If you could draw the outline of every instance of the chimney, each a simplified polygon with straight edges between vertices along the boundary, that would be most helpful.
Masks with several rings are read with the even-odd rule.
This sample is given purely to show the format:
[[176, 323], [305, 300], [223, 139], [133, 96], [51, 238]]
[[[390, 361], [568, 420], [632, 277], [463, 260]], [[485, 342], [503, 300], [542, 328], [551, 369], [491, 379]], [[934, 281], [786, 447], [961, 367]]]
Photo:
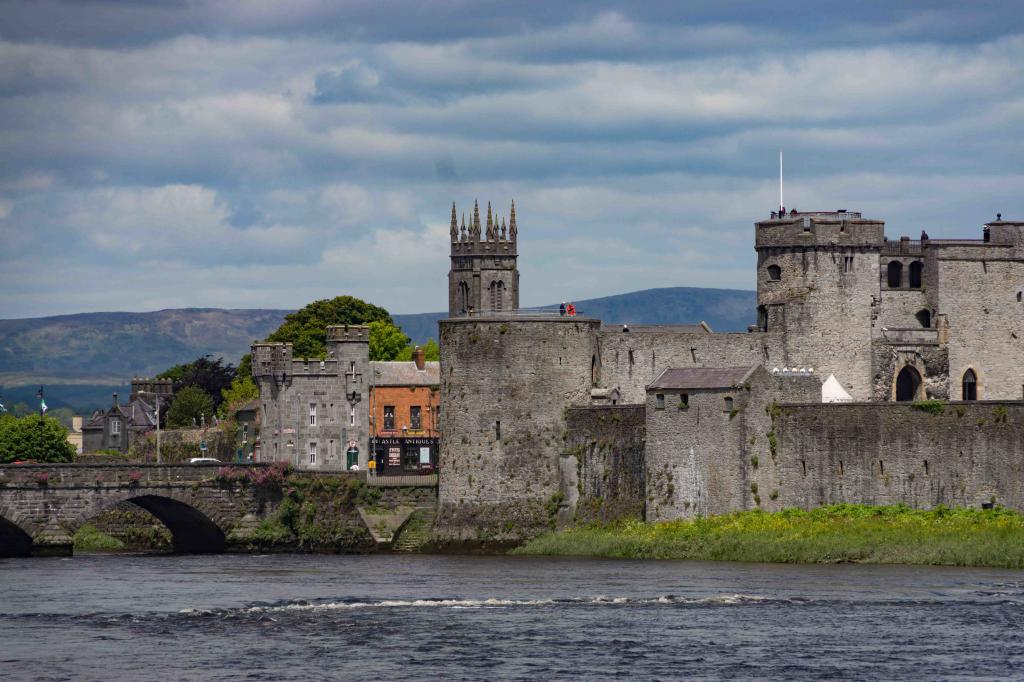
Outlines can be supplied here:
[[413, 361], [415, 362], [417, 370], [424, 370], [425, 366], [425, 355], [424, 350], [418, 346], [413, 349], [412, 355]]
[[112, 407], [116, 408], [118, 405], [118, 394], [113, 392], [112, 397]]

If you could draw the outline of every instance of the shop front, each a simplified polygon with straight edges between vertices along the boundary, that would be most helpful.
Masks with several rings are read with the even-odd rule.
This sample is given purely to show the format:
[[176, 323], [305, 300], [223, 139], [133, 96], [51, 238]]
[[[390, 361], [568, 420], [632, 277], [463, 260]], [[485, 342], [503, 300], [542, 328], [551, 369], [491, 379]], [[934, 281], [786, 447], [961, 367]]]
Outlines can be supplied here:
[[372, 467], [376, 474], [386, 476], [428, 474], [436, 473], [439, 439], [430, 437], [378, 437], [370, 440], [376, 466]]

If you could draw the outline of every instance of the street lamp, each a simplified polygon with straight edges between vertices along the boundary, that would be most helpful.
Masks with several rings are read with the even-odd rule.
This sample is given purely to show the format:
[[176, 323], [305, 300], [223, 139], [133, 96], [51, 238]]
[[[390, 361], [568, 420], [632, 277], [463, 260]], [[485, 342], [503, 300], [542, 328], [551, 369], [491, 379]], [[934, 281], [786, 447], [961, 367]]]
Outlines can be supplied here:
[[160, 441], [160, 394], [148, 391], [138, 391], [138, 395], [146, 394], [155, 396], [156, 422], [156, 451], [157, 463], [158, 465], [162, 464]]

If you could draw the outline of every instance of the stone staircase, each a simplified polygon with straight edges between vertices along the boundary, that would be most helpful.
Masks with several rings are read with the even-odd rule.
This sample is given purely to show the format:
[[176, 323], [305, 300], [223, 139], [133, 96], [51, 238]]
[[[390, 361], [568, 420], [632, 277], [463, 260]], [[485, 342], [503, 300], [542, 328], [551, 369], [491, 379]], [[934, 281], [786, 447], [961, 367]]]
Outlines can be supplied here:
[[409, 518], [399, 531], [398, 536], [391, 547], [393, 552], [416, 552], [421, 551], [429, 545], [436, 516], [436, 510], [432, 508], [418, 508]]

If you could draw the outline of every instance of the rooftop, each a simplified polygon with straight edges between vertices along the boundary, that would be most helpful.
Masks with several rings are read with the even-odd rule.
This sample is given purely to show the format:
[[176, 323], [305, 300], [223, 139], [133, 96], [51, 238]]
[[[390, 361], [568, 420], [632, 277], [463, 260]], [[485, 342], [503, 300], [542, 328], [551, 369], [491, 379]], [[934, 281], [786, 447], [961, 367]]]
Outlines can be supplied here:
[[424, 370], [419, 370], [414, 361], [374, 361], [370, 363], [372, 378], [372, 384], [376, 386], [436, 386], [440, 384], [440, 363], [436, 361], [424, 362]]
[[758, 365], [745, 367], [705, 368], [670, 368], [665, 370], [648, 386], [648, 390], [724, 389], [742, 385], [758, 367]]

